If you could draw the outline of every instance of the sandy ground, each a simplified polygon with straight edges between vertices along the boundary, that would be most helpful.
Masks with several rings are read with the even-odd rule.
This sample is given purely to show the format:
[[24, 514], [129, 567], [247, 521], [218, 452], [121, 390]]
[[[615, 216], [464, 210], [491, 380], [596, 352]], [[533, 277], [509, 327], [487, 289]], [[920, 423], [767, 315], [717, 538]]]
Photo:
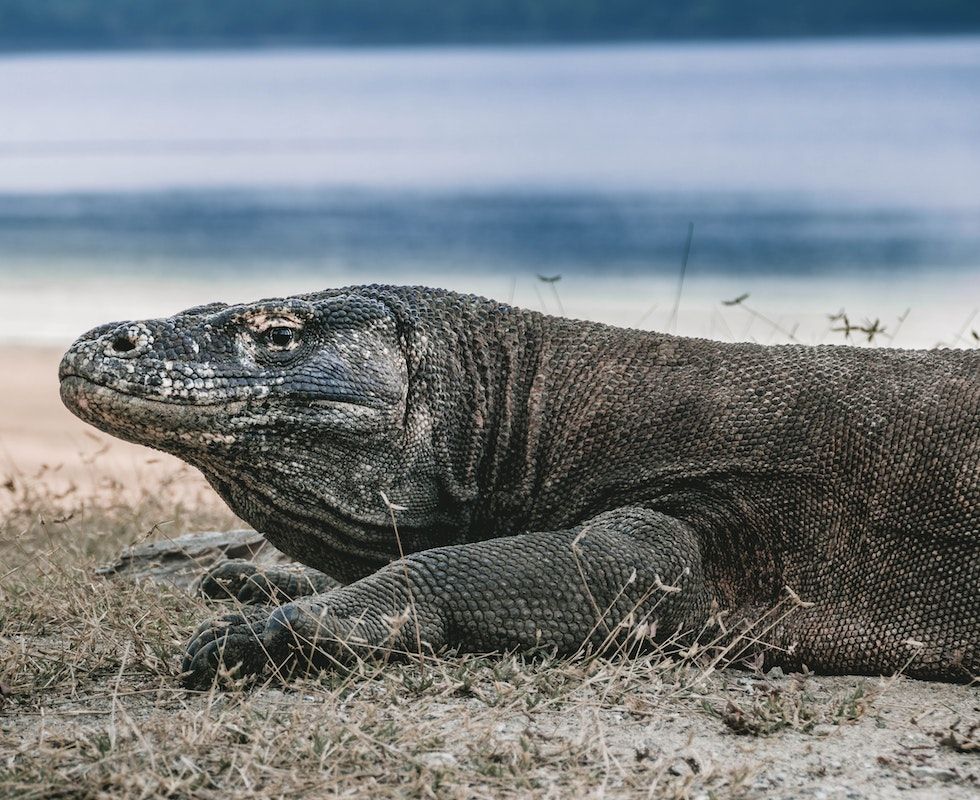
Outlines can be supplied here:
[[[236, 523], [209, 494], [188, 512], [172, 513], [185, 489], [208, 493], [202, 478], [170, 457], [102, 436], [75, 419], [59, 404], [56, 349], [0, 348], [0, 482], [0, 564], [0, 797], [158, 797], [321, 796], [326, 786], [341, 794], [369, 788], [376, 797], [625, 796], [792, 798], [980, 798], [980, 727], [980, 690], [974, 687], [860, 677], [794, 678], [725, 670], [700, 681], [696, 666], [675, 687], [651, 664], [634, 671], [612, 664], [587, 674], [574, 665], [530, 666], [503, 673], [494, 662], [458, 666], [451, 658], [439, 665], [432, 680], [401, 667], [386, 667], [383, 680], [353, 680], [345, 688], [263, 689], [232, 696], [186, 692], [176, 679], [181, 647], [197, 621], [217, 612], [199, 599], [115, 585], [94, 575], [94, 566], [125, 544], [161, 535]], [[75, 503], [62, 526], [37, 521], [65, 496]], [[112, 507], [103, 510], [77, 498], [111, 499]], [[127, 497], [140, 507], [119, 512]], [[282, 744], [256, 750], [267, 738]]]

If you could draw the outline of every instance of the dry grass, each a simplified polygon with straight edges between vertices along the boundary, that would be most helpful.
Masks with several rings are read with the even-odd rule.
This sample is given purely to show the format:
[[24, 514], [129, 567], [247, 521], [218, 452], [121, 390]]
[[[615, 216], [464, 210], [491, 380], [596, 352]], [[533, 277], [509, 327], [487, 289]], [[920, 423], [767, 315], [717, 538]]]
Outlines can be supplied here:
[[[0, 798], [322, 797], [330, 794], [381, 797], [510, 797], [621, 796], [733, 798], [779, 796], [783, 790], [850, 785], [841, 765], [860, 744], [867, 750], [865, 795], [896, 788], [963, 796], [975, 790], [978, 767], [972, 748], [976, 699], [968, 687], [935, 687], [924, 706], [919, 684], [903, 680], [883, 691], [878, 680], [768, 677], [746, 671], [715, 671], [708, 655], [606, 659], [455, 655], [383, 665], [363, 663], [350, 674], [328, 674], [289, 685], [199, 692], [182, 689], [176, 678], [181, 650], [199, 621], [217, 614], [215, 605], [170, 588], [93, 577], [95, 568], [128, 544], [197, 529], [229, 529], [241, 525], [188, 468], [137, 486], [105, 481], [96, 494], [54, 489], [48, 474], [0, 476], [5, 508], [0, 523]], [[904, 719], [933, 708], [932, 722], [918, 726]], [[915, 736], [915, 750], [902, 741]]]

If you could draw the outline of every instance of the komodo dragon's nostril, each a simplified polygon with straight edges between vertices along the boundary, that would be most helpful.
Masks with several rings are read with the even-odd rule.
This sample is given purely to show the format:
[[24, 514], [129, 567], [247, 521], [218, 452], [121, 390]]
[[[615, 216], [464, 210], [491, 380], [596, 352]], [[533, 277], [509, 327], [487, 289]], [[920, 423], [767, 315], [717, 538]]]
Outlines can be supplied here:
[[113, 340], [111, 344], [112, 349], [118, 353], [126, 353], [132, 351], [137, 345], [137, 344], [134, 338], [128, 335], [118, 335]]

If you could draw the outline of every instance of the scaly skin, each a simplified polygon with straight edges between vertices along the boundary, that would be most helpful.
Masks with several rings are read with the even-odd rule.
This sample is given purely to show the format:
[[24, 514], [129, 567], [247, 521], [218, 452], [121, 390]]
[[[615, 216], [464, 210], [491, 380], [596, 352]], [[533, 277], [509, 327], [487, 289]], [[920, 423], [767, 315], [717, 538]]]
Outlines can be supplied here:
[[[79, 338], [61, 366], [62, 399], [79, 417], [116, 436], [171, 452], [200, 469], [233, 510], [291, 557], [346, 584], [332, 591], [299, 597], [319, 584], [272, 579], [293, 602], [251, 609], [201, 626], [189, 646], [184, 665], [191, 681], [209, 681], [223, 665], [248, 673], [317, 669], [381, 650], [549, 648], [565, 653], [643, 638], [715, 636], [719, 618], [731, 637], [773, 609], [789, 589], [805, 602], [788, 613], [771, 614], [751, 630], [768, 663], [827, 672], [890, 673], [902, 668], [921, 678], [968, 680], [980, 672], [980, 357], [978, 351], [909, 351], [716, 343], [554, 318], [476, 298], [431, 289], [369, 286], [228, 307], [215, 303], [160, 320], [106, 325]], [[251, 578], [247, 568], [223, 567], [236, 594]]]

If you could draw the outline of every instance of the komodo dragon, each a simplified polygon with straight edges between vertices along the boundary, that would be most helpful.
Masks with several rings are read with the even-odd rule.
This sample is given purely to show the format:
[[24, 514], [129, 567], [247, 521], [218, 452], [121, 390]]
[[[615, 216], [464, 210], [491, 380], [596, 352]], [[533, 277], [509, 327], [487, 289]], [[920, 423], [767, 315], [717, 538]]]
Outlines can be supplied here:
[[[836, 673], [906, 673], [920, 678], [965, 681], [980, 673], [980, 351], [923, 351], [718, 343], [547, 316], [476, 297], [417, 287], [363, 286], [240, 305], [209, 304], [164, 319], [103, 325], [73, 343], [60, 366], [61, 397], [76, 415], [113, 435], [175, 454], [201, 471], [231, 508], [289, 556], [342, 582], [342, 588], [313, 593], [327, 582], [270, 574], [292, 602], [248, 607], [198, 628], [183, 662], [189, 681], [210, 681], [222, 667], [237, 667], [243, 674], [318, 669], [369, 653], [449, 648], [477, 651], [545, 648], [562, 653], [648, 639], [681, 641], [735, 635], [763, 650], [766, 664]], [[205, 581], [245, 595], [255, 567], [228, 561]]]

